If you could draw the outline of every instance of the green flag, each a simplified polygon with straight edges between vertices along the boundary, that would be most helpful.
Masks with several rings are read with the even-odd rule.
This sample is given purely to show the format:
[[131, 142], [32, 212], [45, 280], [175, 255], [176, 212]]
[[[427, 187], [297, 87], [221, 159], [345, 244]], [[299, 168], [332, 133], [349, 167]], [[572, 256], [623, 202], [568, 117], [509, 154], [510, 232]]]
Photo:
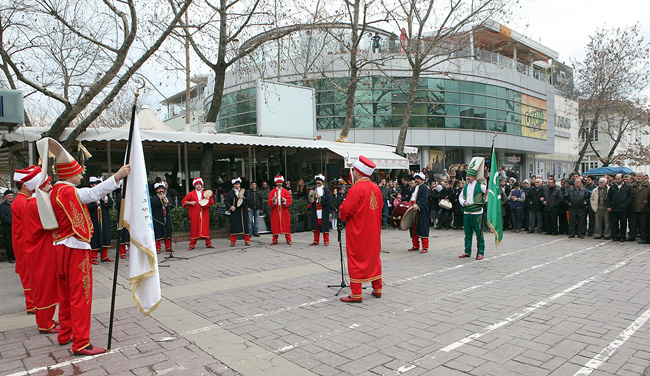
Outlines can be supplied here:
[[495, 238], [495, 243], [498, 248], [503, 238], [503, 231], [501, 199], [501, 190], [499, 182], [499, 178], [496, 155], [495, 151], [493, 149], [491, 158], [490, 175], [490, 179], [488, 185], [487, 220], [488, 225], [494, 234]]

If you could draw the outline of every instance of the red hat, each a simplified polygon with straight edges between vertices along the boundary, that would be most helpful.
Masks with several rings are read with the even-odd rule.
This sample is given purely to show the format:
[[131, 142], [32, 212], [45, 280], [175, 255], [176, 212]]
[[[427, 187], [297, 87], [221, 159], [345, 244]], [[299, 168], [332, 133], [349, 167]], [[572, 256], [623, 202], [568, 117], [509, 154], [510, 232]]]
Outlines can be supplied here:
[[39, 185], [39, 189], [43, 189], [47, 183], [48, 184], [51, 180], [51, 177], [49, 176], [47, 176], [46, 180], [42, 182], [40, 186]]
[[199, 183], [201, 183], [203, 185], [204, 183], [201, 177], [197, 177], [193, 179], [193, 183], [192, 185], [194, 186]]
[[376, 166], [371, 160], [363, 156], [359, 156], [359, 158], [353, 165], [354, 169], [360, 173], [366, 176], [370, 176], [373, 173]]
[[279, 181], [280, 182], [284, 183], [284, 179], [282, 175], [276, 175], [274, 178], [274, 182], [276, 185]]
[[34, 177], [36, 174], [40, 173], [40, 166], [37, 173], [36, 170], [37, 166], [31, 166], [24, 169], [16, 169], [13, 177], [14, 181], [14, 182], [23, 184], [27, 181]]
[[32, 171], [30, 171], [28, 175], [25, 176], [21, 182], [22, 183], [31, 191], [35, 191], [36, 189], [39, 185], [40, 179], [41, 167], [39, 166], [34, 167], [32, 166], [33, 167]]

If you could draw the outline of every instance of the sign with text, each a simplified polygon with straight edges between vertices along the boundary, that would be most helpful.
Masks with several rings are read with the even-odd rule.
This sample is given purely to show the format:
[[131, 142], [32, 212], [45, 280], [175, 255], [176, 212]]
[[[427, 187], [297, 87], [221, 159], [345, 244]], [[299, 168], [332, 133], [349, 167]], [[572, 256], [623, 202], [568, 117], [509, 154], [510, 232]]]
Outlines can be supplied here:
[[521, 104], [522, 126], [522, 136], [537, 138], [547, 140], [547, 121], [546, 100], [541, 99], [524, 94], [522, 94]]

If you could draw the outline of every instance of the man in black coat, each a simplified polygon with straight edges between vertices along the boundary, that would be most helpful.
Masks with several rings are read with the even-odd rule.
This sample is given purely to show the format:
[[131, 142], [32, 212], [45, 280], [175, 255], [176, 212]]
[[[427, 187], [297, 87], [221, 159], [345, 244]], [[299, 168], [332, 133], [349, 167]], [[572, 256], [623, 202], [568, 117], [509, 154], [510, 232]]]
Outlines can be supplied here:
[[[90, 243], [91, 249], [92, 264], [98, 264], [97, 257], [99, 251], [102, 262], [113, 262], [114, 260], [108, 257], [108, 249], [111, 244], [111, 223], [109, 210], [113, 207], [113, 201], [109, 194], [99, 201], [88, 203], [87, 206], [94, 230]], [[89, 177], [89, 184], [91, 188], [102, 182], [103, 178], [93, 177]]]
[[171, 243], [172, 229], [172, 220], [171, 211], [174, 204], [170, 197], [167, 197], [164, 183], [156, 183], [154, 186], [155, 194], [150, 197], [156, 246], [157, 253], [160, 253], [161, 249], [161, 240], [164, 240], [165, 248], [166, 252], [173, 252]]
[[589, 204], [590, 194], [584, 187], [582, 178], [578, 176], [574, 181], [574, 185], [568, 189], [565, 195], [565, 199], [569, 208], [569, 238], [574, 238], [576, 234], [582, 239], [586, 232], [586, 209]]
[[529, 233], [533, 233], [537, 230], [537, 233], [542, 233], [543, 223], [543, 194], [542, 183], [541, 179], [536, 179], [533, 187], [531, 187], [526, 198], [526, 203], [529, 209]]
[[632, 188], [631, 186], [623, 181], [623, 174], [617, 174], [614, 181], [610, 186], [608, 193], [607, 202], [608, 210], [611, 216], [610, 221], [611, 225], [612, 241], [617, 241], [624, 242], [626, 235], [628, 210], [634, 199]]
[[13, 201], [15, 196], [12, 190], [7, 189], [3, 195], [5, 200], [0, 206], [0, 221], [2, 224], [3, 234], [4, 236], [7, 254], [7, 261], [10, 263], [15, 263], [15, 257], [13, 252], [12, 241], [12, 236], [11, 227], [12, 221], [11, 204]]
[[263, 204], [268, 201], [268, 192], [267, 195], [267, 201], [263, 201], [262, 195], [260, 191], [257, 186], [257, 182], [251, 182], [248, 192], [250, 196], [249, 205], [249, 220], [250, 218], [249, 232], [250, 236], [259, 237], [259, 224], [260, 212], [265, 206], [268, 207], [268, 205]]
[[556, 184], [554, 179], [549, 178], [547, 186], [544, 191], [544, 216], [546, 233], [552, 235], [558, 235], [558, 218], [559, 208], [564, 199], [563, 191]]
[[236, 178], [231, 180], [232, 188], [227, 194], [225, 199], [226, 207], [229, 208], [230, 214], [229, 218], [230, 222], [230, 233], [231, 247], [235, 246], [238, 235], [243, 235], [245, 244], [246, 246], [250, 246], [250, 241], [249, 226], [250, 224], [248, 211], [250, 198], [249, 192], [241, 187], [241, 178]]
[[429, 212], [429, 197], [430, 191], [425, 182], [425, 176], [421, 173], [416, 173], [414, 176], [416, 186], [412, 192], [407, 196], [403, 197], [402, 200], [412, 202], [414, 207], [410, 210], [416, 210], [416, 220], [410, 231], [413, 247], [408, 250], [410, 251], [419, 251], [419, 240], [422, 239], [422, 249], [421, 253], [427, 253], [429, 246], [430, 210]]
[[329, 245], [329, 231], [330, 225], [329, 221], [330, 203], [332, 199], [332, 195], [328, 188], [324, 186], [325, 177], [320, 173], [313, 178], [316, 182], [316, 187], [310, 192], [308, 197], [311, 222], [313, 229], [314, 238], [310, 246], [318, 245], [320, 240], [320, 233], [322, 232], [325, 247]]

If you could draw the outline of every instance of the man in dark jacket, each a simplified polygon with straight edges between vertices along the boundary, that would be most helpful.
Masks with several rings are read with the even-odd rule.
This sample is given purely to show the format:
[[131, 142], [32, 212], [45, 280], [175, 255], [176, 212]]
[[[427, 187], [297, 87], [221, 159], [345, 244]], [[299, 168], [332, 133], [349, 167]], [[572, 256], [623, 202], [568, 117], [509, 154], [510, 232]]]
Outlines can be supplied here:
[[[589, 204], [586, 209], [587, 217], [588, 221], [587, 228], [587, 236], [593, 236], [595, 229], [595, 213]], [[591, 198], [592, 191], [597, 188], [596, 180], [594, 176], [585, 176], [585, 184], [584, 188], [588, 191]]]
[[410, 230], [410, 234], [412, 239], [412, 247], [408, 251], [419, 251], [420, 239], [422, 240], [422, 248], [421, 253], [427, 253], [429, 246], [429, 233], [430, 221], [429, 198], [430, 191], [428, 186], [425, 181], [425, 176], [421, 173], [416, 173], [414, 176], [416, 187], [410, 192], [409, 196], [405, 196], [401, 199], [412, 203], [416, 212], [416, 218], [415, 222]]
[[536, 179], [534, 186], [530, 189], [526, 198], [526, 202], [529, 209], [529, 233], [533, 233], [536, 231], [541, 234], [543, 225], [543, 196], [542, 183], [541, 179]]
[[554, 179], [549, 178], [547, 186], [544, 191], [544, 214], [546, 233], [552, 235], [558, 235], [558, 214], [560, 205], [564, 199], [562, 191], [556, 184]]
[[259, 191], [256, 182], [251, 182], [249, 192], [250, 197], [249, 204], [249, 221], [250, 219], [249, 234], [255, 237], [259, 237], [259, 225], [260, 211], [263, 207], [269, 205], [263, 205], [264, 202], [260, 190]]
[[319, 245], [320, 237], [320, 233], [322, 232], [325, 247], [329, 245], [329, 234], [330, 224], [329, 220], [330, 204], [332, 200], [332, 196], [328, 188], [324, 186], [325, 177], [321, 174], [317, 174], [314, 178], [316, 186], [309, 194], [308, 199], [309, 203], [309, 212], [314, 235], [313, 241], [310, 246]]
[[584, 238], [586, 231], [586, 208], [589, 203], [589, 192], [583, 187], [583, 181], [581, 177], [576, 177], [574, 181], [574, 185], [567, 190], [565, 196], [569, 209], [569, 238], [574, 238], [577, 233], [579, 238]]
[[383, 178], [378, 185], [382, 194], [382, 200], [384, 205], [382, 215], [382, 229], [385, 229], [387, 227], [389, 214], [389, 209], [391, 205], [390, 199], [390, 195], [391, 189], [387, 183], [385, 178]]
[[638, 174], [632, 179], [635, 179], [632, 188], [634, 199], [630, 207], [629, 214], [629, 232], [627, 240], [633, 242], [638, 234], [642, 241], [646, 240], [647, 235], [645, 230], [647, 221], [650, 190], [650, 186], [644, 181], [644, 177], [642, 174]]
[[611, 224], [612, 241], [617, 241], [624, 242], [626, 233], [628, 211], [634, 199], [634, 197], [631, 186], [623, 182], [623, 174], [617, 174], [608, 192], [608, 210], [611, 216], [610, 220]]
[[15, 257], [13, 252], [12, 243], [12, 233], [11, 229], [12, 221], [11, 205], [14, 199], [15, 195], [11, 190], [7, 189], [4, 193], [4, 202], [0, 206], [0, 221], [2, 224], [3, 234], [4, 236], [7, 254], [7, 261], [10, 263], [15, 263]]

